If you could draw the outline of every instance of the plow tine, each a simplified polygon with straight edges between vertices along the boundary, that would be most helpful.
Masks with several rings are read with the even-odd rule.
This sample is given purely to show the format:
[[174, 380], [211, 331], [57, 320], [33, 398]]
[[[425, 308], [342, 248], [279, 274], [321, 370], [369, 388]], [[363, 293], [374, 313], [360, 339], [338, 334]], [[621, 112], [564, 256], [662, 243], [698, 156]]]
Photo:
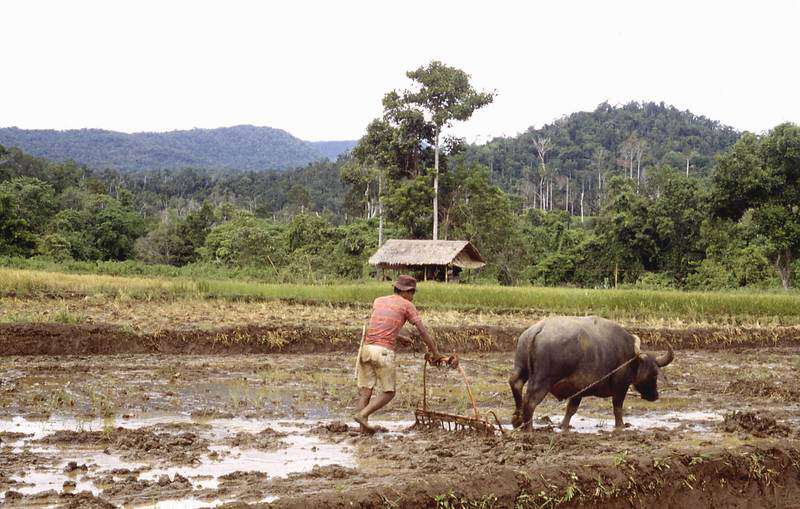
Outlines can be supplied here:
[[420, 426], [430, 429], [437, 428], [447, 431], [474, 431], [489, 434], [494, 434], [497, 430], [504, 432], [496, 419], [497, 425], [493, 424], [483, 419], [476, 419], [471, 417], [417, 409], [415, 417]]
[[422, 380], [422, 398], [415, 411], [415, 423], [428, 429], [439, 428], [445, 431], [466, 431], [477, 432], [492, 435], [498, 430], [503, 434], [504, 431], [495, 413], [491, 411], [488, 412], [494, 419], [497, 426], [480, 417], [472, 390], [463, 368], [459, 364], [458, 369], [463, 378], [474, 416], [470, 417], [433, 411], [428, 409], [427, 400], [428, 395], [427, 386], [427, 358], [423, 361]]

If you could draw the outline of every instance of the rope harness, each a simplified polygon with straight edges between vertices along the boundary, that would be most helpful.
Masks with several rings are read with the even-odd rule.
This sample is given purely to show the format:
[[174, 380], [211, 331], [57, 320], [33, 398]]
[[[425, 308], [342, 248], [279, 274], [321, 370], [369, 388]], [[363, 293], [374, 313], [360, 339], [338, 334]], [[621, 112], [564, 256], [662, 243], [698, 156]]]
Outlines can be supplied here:
[[636, 355], [630, 359], [613, 370], [607, 374], [586, 387], [565, 399], [571, 399], [581, 395], [601, 382], [605, 380], [614, 374], [621, 369], [625, 367], [638, 358], [638, 355]]

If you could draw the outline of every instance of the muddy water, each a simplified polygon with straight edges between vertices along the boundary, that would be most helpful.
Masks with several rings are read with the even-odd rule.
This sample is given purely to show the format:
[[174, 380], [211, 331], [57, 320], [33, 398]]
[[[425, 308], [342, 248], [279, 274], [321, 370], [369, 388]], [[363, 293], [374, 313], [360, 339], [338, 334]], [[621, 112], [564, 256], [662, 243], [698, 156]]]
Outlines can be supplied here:
[[[335, 423], [306, 420], [272, 420], [237, 418], [197, 420], [187, 415], [155, 415], [144, 418], [83, 419], [61, 418], [34, 420], [18, 417], [0, 420], [0, 433], [24, 434], [20, 438], [3, 442], [5, 447], [18, 454], [25, 451], [52, 458], [48, 464], [21, 468], [10, 479], [14, 482], [13, 491], [30, 496], [52, 492], [89, 492], [126, 508], [184, 508], [211, 507], [240, 499], [225, 490], [220, 490], [221, 479], [239, 472], [263, 473], [265, 479], [277, 479], [331, 465], [356, 469], [360, 462], [355, 433], [339, 430], [341, 437], [335, 441], [317, 431]], [[41, 445], [62, 430], [83, 433], [100, 432], [112, 437], [124, 430], [158, 429], [165, 426], [178, 430], [193, 430], [209, 443], [208, 452], [189, 465], [170, 465], [158, 460], [135, 461], [92, 445], [63, 443], [57, 446]], [[630, 426], [641, 430], [682, 428], [708, 434], [712, 424], [721, 420], [718, 414], [698, 412], [667, 412], [629, 419]], [[107, 496], [101, 479], [123, 469], [135, 473], [135, 479], [151, 485], [164, 484], [164, 490], [151, 490], [149, 495], [141, 497], [126, 491], [119, 495]], [[254, 435], [267, 428], [280, 435], [272, 451], [231, 445], [231, 439], [241, 434]], [[388, 430], [375, 440], [390, 441], [399, 437], [414, 438], [415, 432], [408, 431], [411, 421], [375, 421]], [[596, 433], [600, 430], [610, 430], [614, 422], [577, 415], [573, 422], [573, 431], [581, 433]], [[175, 499], [168, 488], [171, 483], [164, 483], [165, 475], [167, 479], [186, 478], [189, 484], [180, 491], [184, 496]], [[271, 502], [278, 496], [263, 490], [257, 493], [245, 493], [252, 502]], [[52, 501], [45, 496], [42, 501], [48, 505]], [[79, 468], [69, 471], [70, 462]], [[556, 420], [558, 416], [553, 415], [543, 419]], [[68, 482], [75, 482], [74, 486], [64, 488]], [[422, 441], [427, 441], [426, 435], [417, 437]], [[147, 498], [161, 499], [148, 503]]]
[[[726, 352], [680, 352], [658, 385], [663, 398], [656, 403], [644, 402], [632, 389], [626, 402], [626, 431], [614, 432], [610, 400], [586, 398], [572, 421], [573, 429], [565, 434], [550, 424], [561, 421], [564, 405], [549, 396], [535, 412], [536, 428], [531, 435], [453, 438], [453, 434], [405, 431], [419, 398], [420, 359], [412, 355], [400, 355], [398, 396], [379, 417], [389, 432], [367, 438], [340, 424], [353, 412], [352, 356], [340, 354], [312, 355], [188, 356], [127, 355], [113, 356], [0, 358], [0, 496], [8, 507], [55, 507], [74, 502], [81, 491], [119, 507], [211, 507], [231, 502], [259, 503], [318, 493], [338, 494], [361, 488], [386, 489], [444, 471], [487, 472], [502, 466], [522, 470], [544, 467], [569, 470], [588, 461], [617, 462], [619, 457], [650, 457], [667, 452], [695, 456], [711, 448], [745, 447], [773, 436], [784, 445], [795, 439], [800, 414], [799, 349], [757, 349]], [[513, 409], [506, 381], [511, 353], [472, 354], [462, 357], [481, 411], [494, 410], [506, 424]], [[461, 379], [450, 370], [430, 370], [430, 406], [440, 411], [467, 414], [470, 408]], [[723, 422], [735, 410], [749, 413], [742, 426]], [[773, 424], [755, 422], [753, 416], [768, 416]], [[754, 422], [759, 428], [757, 440], [751, 429]], [[76, 507], [92, 507], [82, 500]]]
[[[62, 490], [66, 482], [72, 481], [77, 484], [70, 491], [87, 491], [100, 496], [104, 490], [95, 480], [107, 472], [123, 469], [137, 473], [138, 480], [156, 483], [166, 475], [172, 480], [178, 475], [187, 478], [191, 484], [191, 491], [197, 491], [203, 498], [186, 497], [176, 500], [166, 500], [153, 504], [130, 503], [122, 503], [122, 507], [196, 507], [220, 504], [226, 500], [211, 499], [212, 493], [219, 488], [219, 478], [237, 472], [262, 472], [272, 478], [286, 477], [291, 474], [311, 471], [316, 466], [336, 465], [355, 468], [356, 463], [351, 446], [344, 444], [331, 443], [308, 431], [318, 422], [300, 420], [279, 422], [240, 418], [195, 420], [186, 415], [159, 415], [146, 418], [122, 419], [82, 419], [66, 418], [42, 420], [31, 420], [20, 417], [0, 420], [0, 433], [13, 433], [26, 435], [11, 441], [4, 441], [3, 446], [18, 454], [25, 451], [50, 457], [51, 461], [45, 466], [38, 465], [19, 469], [10, 479], [15, 483], [14, 490], [25, 495]], [[159, 461], [134, 461], [98, 449], [91, 444], [46, 446], [40, 444], [61, 430], [82, 433], [100, 432], [113, 436], [119, 434], [121, 429], [153, 429], [162, 425], [178, 425], [178, 429], [195, 429], [199, 436], [209, 441], [208, 451], [191, 464], [183, 466], [165, 464]], [[267, 428], [279, 435], [274, 445], [275, 451], [225, 445], [229, 440], [241, 433], [256, 434]], [[407, 423], [383, 422], [384, 427], [395, 431]], [[276, 497], [264, 492], [259, 500], [268, 502]], [[72, 472], [66, 467], [72, 462], [81, 468]]]
[[[265, 479], [277, 479], [331, 465], [354, 469], [359, 465], [358, 437], [348, 431], [326, 432], [332, 423], [309, 420], [272, 420], [237, 418], [195, 420], [189, 415], [164, 415], [136, 418], [91, 419], [61, 418], [34, 420], [21, 417], [0, 420], [0, 433], [24, 434], [15, 440], [5, 440], [3, 446], [17, 454], [28, 452], [51, 458], [46, 464], [20, 468], [11, 478], [13, 491], [29, 496], [51, 492], [89, 492], [124, 507], [181, 508], [211, 507], [239, 499], [225, 490], [220, 490], [221, 480], [238, 472], [263, 473]], [[164, 429], [192, 430], [208, 442], [208, 450], [189, 465], [174, 465], [155, 459], [137, 461], [89, 443], [74, 444], [42, 445], [61, 430], [82, 433], [101, 433], [113, 437], [123, 430]], [[722, 419], [718, 414], [697, 412], [668, 412], [628, 419], [631, 426], [638, 429], [672, 429], [681, 428], [708, 433], [709, 426]], [[135, 472], [135, 479], [151, 485], [164, 484], [164, 490], [152, 490], [145, 498], [126, 491], [116, 496], [105, 495], [104, 477], [123, 470]], [[255, 435], [266, 429], [273, 430], [278, 437], [270, 450], [231, 445], [232, 437]], [[415, 433], [407, 430], [412, 423], [408, 421], [377, 421], [387, 432], [373, 440], [389, 442], [398, 438], [414, 438]], [[573, 430], [580, 433], [595, 433], [599, 430], [610, 430], [614, 422], [589, 417], [575, 416]], [[182, 477], [189, 483], [180, 491], [184, 496], [175, 499], [164, 476], [171, 480]], [[263, 490], [257, 493], [247, 492], [247, 498], [255, 502], [270, 502], [278, 496]], [[71, 463], [78, 468], [71, 472], [67, 466]], [[162, 499], [150, 503], [146, 497]], [[65, 482], [76, 484], [65, 489]], [[555, 421], [559, 416], [553, 415], [547, 418]], [[43, 503], [53, 502], [44, 496]], [[426, 442], [426, 435], [417, 437]]]

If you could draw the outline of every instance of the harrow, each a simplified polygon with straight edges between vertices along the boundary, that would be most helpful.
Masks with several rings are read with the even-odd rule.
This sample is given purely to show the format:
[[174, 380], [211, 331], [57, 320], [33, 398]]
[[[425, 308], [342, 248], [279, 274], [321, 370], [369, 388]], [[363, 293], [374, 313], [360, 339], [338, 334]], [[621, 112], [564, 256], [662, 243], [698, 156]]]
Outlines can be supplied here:
[[466, 387], [467, 394], [471, 403], [473, 413], [472, 417], [441, 412], [429, 409], [427, 399], [427, 366], [432, 363], [430, 358], [427, 354], [423, 360], [422, 377], [422, 398], [415, 411], [415, 421], [414, 428], [433, 429], [443, 429], [449, 431], [472, 431], [492, 435], [499, 431], [503, 434], [504, 430], [493, 410], [486, 413], [494, 418], [494, 424], [480, 416], [469, 382], [463, 369], [459, 362], [457, 355], [451, 356], [446, 363], [451, 369], [457, 369], [462, 376]]

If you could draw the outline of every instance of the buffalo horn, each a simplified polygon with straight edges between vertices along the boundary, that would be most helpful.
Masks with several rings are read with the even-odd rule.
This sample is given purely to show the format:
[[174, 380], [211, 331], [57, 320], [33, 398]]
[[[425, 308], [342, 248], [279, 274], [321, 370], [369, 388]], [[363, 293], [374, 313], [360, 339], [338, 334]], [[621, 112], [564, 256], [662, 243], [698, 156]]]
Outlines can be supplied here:
[[660, 367], [664, 367], [668, 365], [673, 361], [674, 357], [674, 353], [671, 345], [667, 344], [668, 352], [665, 354], [657, 356], [655, 359], [656, 364]]

